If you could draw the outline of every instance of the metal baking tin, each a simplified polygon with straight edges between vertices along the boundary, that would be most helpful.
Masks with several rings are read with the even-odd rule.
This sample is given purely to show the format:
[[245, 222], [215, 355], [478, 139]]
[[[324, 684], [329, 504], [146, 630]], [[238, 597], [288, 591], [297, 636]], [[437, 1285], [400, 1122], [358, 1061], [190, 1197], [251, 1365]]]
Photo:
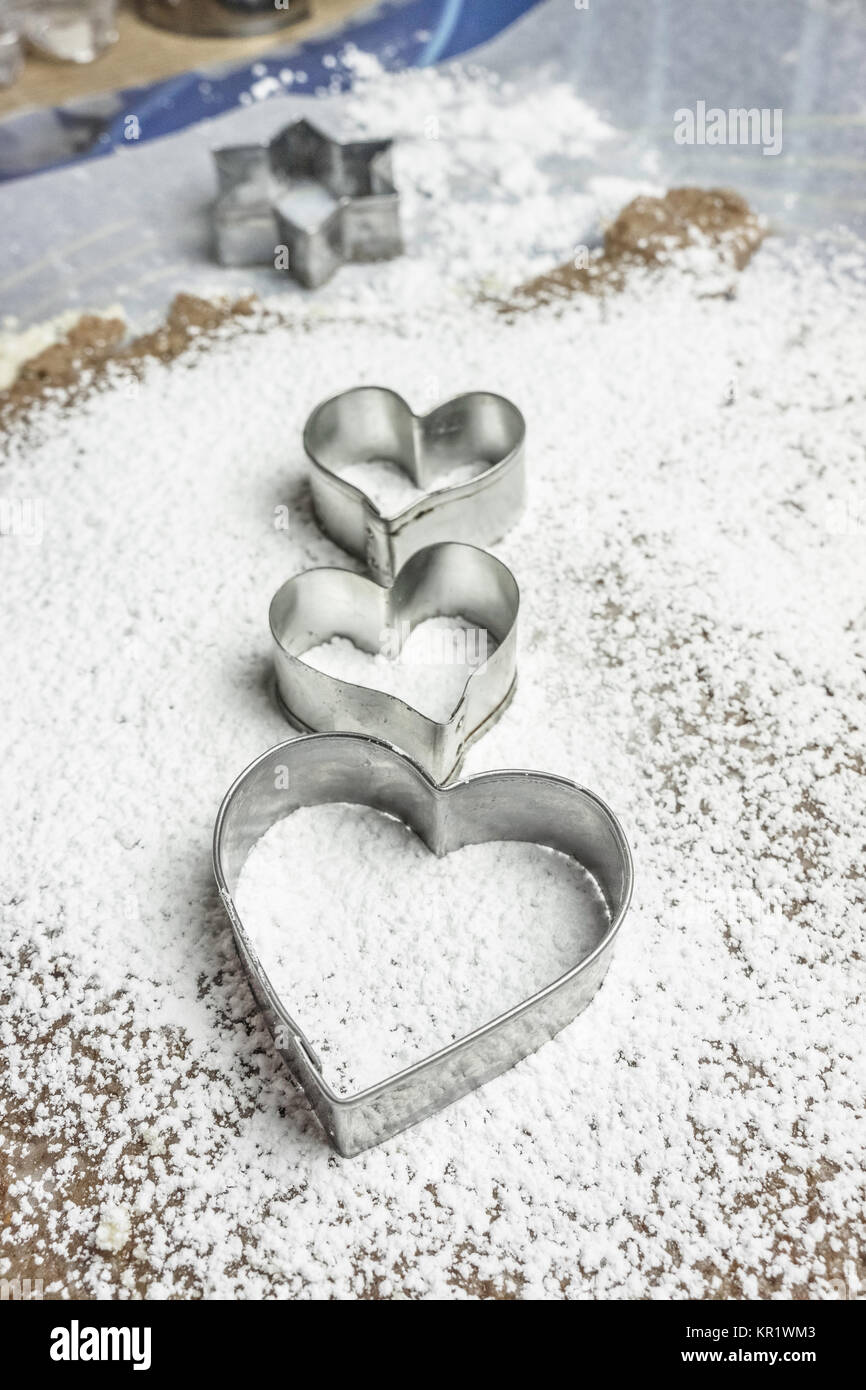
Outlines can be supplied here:
[[[519, 409], [507, 398], [481, 390], [459, 396], [418, 417], [399, 394], [384, 387], [357, 387], [324, 401], [310, 414], [304, 432], [304, 445], [312, 466], [310, 476], [314, 507], [321, 526], [342, 548], [365, 561], [373, 577], [390, 584], [397, 570], [418, 550], [436, 541], [460, 541], [486, 546], [500, 539], [520, 517], [525, 501], [525, 421]], [[383, 461], [395, 464], [425, 495], [394, 515], [385, 516], [362, 489], [339, 474], [346, 466]], [[455, 469], [478, 464], [480, 471], [466, 482], [449, 485], [445, 480]]]
[[[417, 760], [436, 781], [444, 782], [457, 775], [466, 749], [502, 715], [516, 687], [516, 654], [519, 589], [510, 569], [486, 551], [459, 543], [440, 543], [416, 552], [402, 568], [391, 586], [384, 587], [362, 574], [335, 568], [310, 569], [289, 579], [276, 593], [269, 607], [278, 697], [288, 721], [302, 731], [345, 731], [372, 734], [393, 743]], [[490, 635], [498, 645], [489, 657], [472, 670], [456, 707], [444, 722], [423, 714], [395, 695], [332, 677], [303, 661], [303, 652], [335, 636], [345, 636], [361, 649], [375, 654], [385, 646], [396, 655], [415, 625], [435, 616], [459, 616]]]
[[[403, 246], [399, 216], [399, 198], [393, 184], [391, 168], [391, 140], [370, 140], [342, 143], [331, 138], [304, 118], [285, 127], [269, 142], [226, 147], [213, 151], [218, 177], [218, 197], [212, 210], [217, 258], [225, 266], [278, 265], [278, 247], [287, 247], [289, 271], [301, 285], [312, 289], [326, 282], [343, 263], [383, 260], [402, 254]], [[337, 204], [317, 225], [303, 226], [294, 220], [284, 200], [299, 179], [319, 184]]]
[[308, 0], [286, 0], [281, 4], [275, 4], [273, 0], [137, 0], [137, 9], [141, 18], [162, 28], [189, 35], [221, 37], [247, 37], [268, 33], [307, 18], [311, 12]]
[[[502, 1073], [555, 1035], [587, 1006], [601, 983], [631, 897], [633, 870], [627, 839], [614, 813], [595, 794], [561, 777], [530, 771], [491, 771], [445, 787], [437, 785], [418, 764], [386, 743], [361, 734], [307, 734], [266, 751], [239, 776], [224, 798], [215, 824], [213, 857], [216, 882], [259, 1008], [293, 1077], [306, 1094], [333, 1147], [347, 1158], [391, 1137]], [[466, 845], [492, 840], [514, 840], [543, 844], [574, 858], [593, 875], [609, 909], [610, 924], [600, 944], [562, 976], [518, 1005], [419, 1062], [351, 1096], [338, 1095], [324, 1078], [316, 1052], [273, 988], [234, 906], [233, 896], [248, 852], [270, 826], [302, 806], [342, 802], [368, 806], [404, 821], [438, 857]]]

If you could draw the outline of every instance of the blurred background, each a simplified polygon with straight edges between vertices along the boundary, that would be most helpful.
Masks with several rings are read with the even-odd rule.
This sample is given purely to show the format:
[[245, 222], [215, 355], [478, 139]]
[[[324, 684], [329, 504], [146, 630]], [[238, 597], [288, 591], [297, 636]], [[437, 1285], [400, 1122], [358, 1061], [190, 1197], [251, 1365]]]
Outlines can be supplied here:
[[[79, 146], [84, 146], [84, 114], [99, 108], [91, 98], [113, 92], [156, 92], [172, 106], [176, 123], [187, 123], [200, 113], [192, 95], [194, 84], [183, 83], [183, 74], [206, 71], [215, 77], [242, 76], [257, 59], [275, 59], [315, 36], [351, 28], [362, 15], [372, 23], [363, 25], [366, 39], [399, 66], [422, 64], [464, 51], [498, 32], [539, 0], [403, 0], [371, 5], [370, 0], [0, 0], [0, 118], [36, 108], [57, 107], [65, 110], [69, 146], [76, 111], [80, 112]], [[0, 147], [0, 175], [37, 168], [37, 155], [19, 146], [16, 170], [9, 128]], [[225, 90], [226, 101], [237, 95], [229, 83]], [[58, 135], [56, 156], [65, 152]], [[212, 107], [227, 109], [217, 98]]]
[[[268, 138], [282, 124], [306, 112], [317, 95], [317, 120], [335, 112], [359, 74], [340, 59], [350, 44], [389, 71], [440, 64], [469, 56], [492, 73], [552, 99], [563, 82], [616, 131], [599, 159], [571, 159], [545, 172], [571, 190], [598, 175], [667, 187], [689, 184], [734, 187], [785, 236], [820, 231], [837, 238], [866, 230], [866, 0], [727, 0], [724, 5], [676, 0], [306, 0], [0, 0], [0, 215], [4, 228], [0, 270], [0, 312], [26, 322], [121, 294], [132, 315], [164, 303], [166, 279], [190, 288], [214, 286], [208, 212], [214, 191], [212, 147]], [[782, 111], [785, 137], [773, 158], [756, 146], [676, 144], [672, 134], [674, 112], [698, 104]], [[274, 277], [253, 270], [243, 283], [269, 294]], [[125, 257], [136, 268], [133, 276], [117, 272]]]
[[288, 30], [294, 29], [298, 39], [339, 22], [364, 6], [359, 0], [289, 0], [278, 6], [271, 0], [118, 0], [0, 0], [0, 24], [2, 28], [0, 114], [5, 115], [25, 107], [61, 104], [97, 92], [157, 81], [203, 66], [242, 60], [285, 44]]

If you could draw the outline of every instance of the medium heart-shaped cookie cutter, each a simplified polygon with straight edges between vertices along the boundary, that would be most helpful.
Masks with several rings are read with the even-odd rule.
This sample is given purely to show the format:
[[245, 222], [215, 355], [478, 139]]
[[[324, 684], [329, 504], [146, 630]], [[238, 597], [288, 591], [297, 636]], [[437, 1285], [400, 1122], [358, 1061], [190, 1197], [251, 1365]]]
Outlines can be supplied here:
[[[445, 787], [439, 786], [412, 760], [385, 742], [358, 734], [312, 734], [284, 742], [260, 756], [238, 778], [224, 797], [215, 825], [213, 857], [216, 882], [259, 1008], [294, 1079], [306, 1094], [332, 1145], [342, 1156], [352, 1156], [396, 1134], [498, 1075], [549, 1040], [587, 1006], [603, 979], [632, 892], [632, 861], [626, 837], [614, 813], [593, 793], [556, 775], [524, 771], [491, 771]], [[232, 901], [247, 854], [270, 826], [302, 806], [337, 802], [360, 804], [399, 818], [439, 857], [464, 846], [492, 840], [514, 840], [542, 844], [573, 857], [593, 875], [607, 905], [611, 922], [599, 945], [562, 976], [490, 1022], [387, 1079], [348, 1097], [337, 1094], [324, 1078], [317, 1054], [273, 988]]]
[[[406, 562], [389, 588], [353, 571], [331, 568], [310, 569], [290, 578], [275, 594], [270, 607], [277, 689], [281, 705], [290, 724], [304, 732], [346, 731], [372, 734], [393, 743], [416, 759], [437, 782], [456, 777], [466, 749], [502, 715], [516, 687], [516, 630], [519, 602], [519, 589], [510, 569], [486, 551], [459, 543], [442, 543], [419, 550]], [[365, 652], [378, 652], [386, 638], [398, 651], [413, 626], [434, 616], [460, 616], [491, 635], [499, 646], [471, 672], [458, 702], [447, 720], [439, 721], [421, 713], [399, 697], [328, 675], [303, 661], [303, 652], [335, 636], [346, 637]]]
[[[472, 392], [454, 398], [424, 416], [415, 416], [401, 395], [384, 387], [357, 387], [325, 401], [313, 410], [304, 429], [304, 445], [312, 466], [310, 477], [315, 512], [322, 527], [342, 548], [364, 560], [379, 582], [388, 583], [414, 552], [436, 541], [460, 541], [486, 546], [502, 538], [522, 512], [525, 494], [524, 459], [525, 421], [513, 402], [490, 392]], [[394, 464], [426, 495], [391, 516], [384, 516], [363, 490], [340, 475], [340, 468], [373, 462]], [[467, 481], [450, 485], [443, 480], [456, 469], [475, 464], [482, 469]]]

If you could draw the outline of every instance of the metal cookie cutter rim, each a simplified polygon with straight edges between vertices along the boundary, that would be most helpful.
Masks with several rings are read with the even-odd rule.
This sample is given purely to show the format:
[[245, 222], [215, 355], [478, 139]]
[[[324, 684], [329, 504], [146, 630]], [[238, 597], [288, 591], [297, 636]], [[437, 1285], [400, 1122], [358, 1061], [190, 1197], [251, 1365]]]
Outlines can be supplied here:
[[[488, 552], [457, 542], [443, 542], [415, 552], [388, 587], [356, 571], [327, 567], [305, 570], [286, 581], [270, 601], [269, 620], [273, 640], [277, 698], [288, 722], [303, 732], [354, 732], [378, 735], [415, 757], [437, 781], [447, 782], [457, 775], [467, 749], [502, 716], [516, 689], [516, 652], [519, 588], [509, 567]], [[303, 652], [335, 635], [345, 636], [367, 651], [380, 650], [383, 630], [406, 636], [401, 620], [407, 614], [409, 630], [429, 617], [458, 615], [491, 633], [498, 643], [496, 650], [468, 675], [459, 699], [446, 720], [426, 715], [397, 695], [329, 675], [304, 661]]]
[[[400, 394], [385, 386], [360, 386], [338, 393], [317, 405], [309, 415], [303, 433], [304, 447], [311, 464], [310, 480], [315, 514], [325, 532], [341, 547], [361, 559], [381, 582], [388, 582], [416, 550], [436, 541], [460, 541], [485, 546], [495, 543], [515, 524], [525, 507], [525, 419], [517, 406], [506, 397], [487, 391], [465, 392], [442, 403], [425, 414], [417, 415]], [[398, 466], [425, 494], [392, 515], [384, 515], [361, 487], [343, 477], [336, 467], [384, 460]], [[467, 481], [431, 487], [437, 475], [461, 463], [487, 463]]]
[[[216, 882], [259, 1008], [293, 1077], [305, 1093], [335, 1150], [348, 1158], [391, 1137], [494, 1078], [549, 1040], [584, 1009], [601, 984], [631, 898], [634, 871], [627, 839], [617, 817], [596, 794], [554, 774], [524, 771], [490, 771], [444, 787], [434, 782], [415, 761], [383, 741], [363, 734], [309, 734], [280, 744], [259, 756], [231, 785], [221, 805], [214, 829], [213, 860]], [[249, 850], [272, 824], [302, 806], [336, 802], [366, 805], [402, 820], [439, 856], [467, 844], [502, 839], [520, 840], [548, 846], [572, 856], [593, 875], [609, 909], [609, 927], [595, 948], [562, 976], [475, 1030], [387, 1078], [348, 1096], [338, 1094], [324, 1078], [317, 1054], [271, 984], [237, 912], [232, 896]]]

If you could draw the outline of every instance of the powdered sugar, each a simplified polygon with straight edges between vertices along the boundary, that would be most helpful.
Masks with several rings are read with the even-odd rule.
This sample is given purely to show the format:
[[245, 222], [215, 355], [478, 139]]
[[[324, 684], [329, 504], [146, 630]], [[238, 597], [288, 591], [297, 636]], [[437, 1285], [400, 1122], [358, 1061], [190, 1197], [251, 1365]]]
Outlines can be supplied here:
[[[488, 181], [484, 200], [431, 198], [422, 238], [386, 271], [407, 287], [407, 298], [377, 299], [365, 268], [342, 270], [324, 299], [287, 299], [284, 322], [254, 321], [211, 349], [118, 383], [70, 413], [51, 405], [5, 444], [3, 496], [43, 502], [43, 544], [4, 533], [4, 816], [2, 981], [8, 1190], [3, 1269], [45, 1278], [47, 1291], [99, 1295], [525, 1297], [833, 1296], [862, 1276], [863, 1098], [860, 881], [864, 838], [862, 656], [864, 261], [862, 248], [766, 246], [739, 281], [736, 299], [702, 298], [700, 276], [635, 279], [624, 296], [506, 319], [460, 295], [488, 271], [484, 240], [518, 205], [501, 181]], [[318, 399], [364, 381], [394, 386], [419, 410], [473, 387], [510, 395], [528, 418], [529, 507], [497, 551], [522, 585], [518, 694], [500, 722], [469, 752], [467, 772], [510, 765], [555, 771], [593, 787], [622, 815], [636, 854], [637, 894], [604, 986], [588, 1010], [548, 1046], [474, 1095], [351, 1163], [332, 1157], [304, 1100], [293, 1092], [250, 996], [210, 874], [212, 818], [227, 784], [248, 761], [288, 732], [269, 695], [268, 599], [288, 574], [311, 564], [352, 564], [315, 526], [305, 480], [302, 423]], [[488, 907], [472, 920], [490, 986], [503, 987], [516, 962], [496, 952], [498, 861], [476, 866]], [[411, 947], [394, 967], [392, 944], [359, 910], [365, 989], [378, 969], [419, 997]], [[573, 108], [562, 98], [519, 126], [533, 171]], [[577, 195], [538, 233], [555, 265], [576, 228]], [[462, 919], [445, 859], [428, 922], [451, 933]], [[387, 893], [351, 880], [339, 843], [331, 847], [347, 915]], [[129, 1211], [129, 1239], [106, 1251], [98, 1234], [108, 1205]], [[419, 112], [396, 80], [379, 97], [408, 126]], [[499, 279], [518, 282], [536, 249], [498, 261]], [[478, 988], [464, 939], [458, 988]], [[368, 834], [395, 860], [388, 822]], [[394, 903], [400, 928], [416, 921], [402, 895]], [[287, 505], [290, 531], [272, 524]]]
[[305, 663], [340, 679], [396, 695], [429, 717], [444, 722], [451, 716], [471, 676], [496, 650], [498, 643], [487, 630], [472, 625], [458, 616], [429, 619], [419, 624], [409, 632], [399, 628], [382, 634], [385, 651], [366, 653], [345, 637], [335, 637], [304, 652], [302, 658]]
[[95, 1237], [96, 1247], [100, 1250], [112, 1253], [120, 1251], [129, 1239], [131, 1225], [130, 1214], [125, 1207], [115, 1204], [109, 1204], [102, 1213]]
[[[503, 292], [596, 234], [601, 198], [584, 186], [581, 175], [588, 156], [596, 156], [614, 140], [617, 131], [564, 83], [518, 86], [473, 66], [413, 69], [383, 77], [375, 60], [346, 44], [339, 61], [356, 72], [355, 86], [340, 102], [339, 127], [347, 138], [394, 138], [393, 165], [407, 247], [403, 261], [371, 269], [365, 280], [366, 299], [397, 297], [405, 309], [441, 306], [443, 298], [475, 296], [481, 286], [490, 293]], [[634, 183], [631, 196], [640, 191], [658, 191], [654, 185]]]
[[346, 1093], [372, 1084], [480, 1026], [558, 978], [596, 947], [608, 925], [608, 914], [594, 881], [572, 861], [540, 846], [498, 843], [468, 846], [438, 860], [405, 825], [366, 808], [338, 805], [303, 808], [273, 826], [249, 854], [236, 895], [236, 905], [268, 976], [318, 1052], [328, 1081]]
[[[387, 460], [366, 460], [362, 463], [348, 464], [335, 469], [344, 479], [360, 489], [377, 507], [382, 516], [393, 517], [424, 495], [424, 491], [416, 486], [399, 465]], [[436, 481], [436, 489], [442, 489], [464, 483], [484, 472], [489, 465], [480, 461], [461, 465], [439, 476]]]

